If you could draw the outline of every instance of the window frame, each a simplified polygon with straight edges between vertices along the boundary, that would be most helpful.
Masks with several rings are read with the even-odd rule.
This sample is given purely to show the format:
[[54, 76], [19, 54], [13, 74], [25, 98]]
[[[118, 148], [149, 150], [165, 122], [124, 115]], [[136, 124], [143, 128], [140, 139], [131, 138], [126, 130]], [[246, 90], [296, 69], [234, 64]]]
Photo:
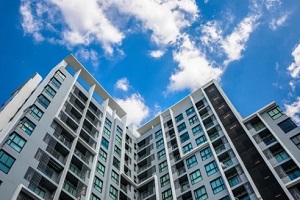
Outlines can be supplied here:
[[51, 101], [42, 94], [40, 94], [37, 98], [37, 102], [43, 107], [46, 109], [48, 108], [51, 102]]
[[34, 104], [30, 107], [29, 114], [38, 121], [40, 121], [40, 120], [42, 117], [44, 113], [41, 109]]
[[[215, 194], [216, 194], [226, 189], [226, 187], [222, 178], [223, 177], [219, 177], [215, 179], [210, 182], [211, 187], [214, 195]], [[213, 184], [216, 184], [214, 187]]]
[[102, 193], [103, 186], [103, 182], [100, 178], [99, 179], [96, 175], [93, 182], [93, 188], [99, 192]]
[[29, 135], [31, 135], [34, 130], [36, 126], [33, 122], [26, 117], [24, 117], [19, 121], [18, 126], [19, 128], [23, 130], [23, 131]]
[[278, 125], [284, 133], [287, 133], [295, 129], [296, 127], [297, 129], [297, 125], [293, 122], [291, 118], [288, 118], [284, 120], [279, 123], [278, 124]]
[[105, 172], [105, 167], [101, 162], [97, 161], [96, 170], [100, 175], [104, 176]]
[[61, 87], [62, 83], [57, 80], [57, 78], [53, 77], [50, 79], [51, 86], [52, 85], [57, 89], [59, 89]]
[[284, 115], [283, 111], [281, 110], [279, 106], [275, 106], [277, 107], [270, 109], [272, 110], [267, 111], [268, 115], [274, 120], [275, 120], [279, 118]]
[[187, 159], [186, 160], [186, 164], [188, 169], [190, 169], [196, 165], [198, 164], [198, 163], [197, 159], [195, 155], [193, 155]]
[[53, 99], [55, 96], [57, 92], [49, 85], [47, 85], [45, 86], [43, 91], [49, 96]]
[[205, 168], [205, 170], [207, 174], [207, 176], [210, 176], [218, 172], [219, 170], [216, 162], [214, 161], [213, 161], [209, 163], [204, 166]]
[[0, 171], [4, 172], [2, 173], [8, 174], [14, 163], [16, 159], [9, 154], [5, 151], [2, 148], [0, 151]]
[[[7, 139], [5, 143], [6, 144], [10, 146], [12, 148], [19, 153], [21, 152], [27, 141], [28, 140], [26, 140], [18, 134], [16, 132], [12, 132], [8, 138]], [[16, 141], [15, 142], [16, 136], [18, 141]], [[21, 145], [18, 143], [22, 142], [22, 144]]]

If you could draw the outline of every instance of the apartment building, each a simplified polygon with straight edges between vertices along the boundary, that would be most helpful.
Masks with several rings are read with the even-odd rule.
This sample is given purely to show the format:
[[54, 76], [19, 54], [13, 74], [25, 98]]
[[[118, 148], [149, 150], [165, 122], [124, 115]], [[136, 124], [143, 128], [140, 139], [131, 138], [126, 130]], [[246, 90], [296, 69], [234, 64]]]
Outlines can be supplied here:
[[[284, 199], [300, 199], [300, 130], [289, 117], [285, 115], [274, 102], [244, 119], [238, 113], [217, 83], [213, 80], [186, 97], [139, 128], [126, 124], [126, 113], [85, 68], [74, 57], [70, 55], [53, 68], [42, 81], [37, 74], [17, 90], [9, 101], [2, 106], [0, 116], [2, 122], [0, 129], [0, 199], [27, 200], [75, 200], [134, 199], [138, 200], [205, 199], [227, 200]], [[19, 91], [25, 91], [16, 103], [13, 101]], [[28, 84], [34, 88], [28, 89]], [[14, 108], [12, 111], [7, 105]]]

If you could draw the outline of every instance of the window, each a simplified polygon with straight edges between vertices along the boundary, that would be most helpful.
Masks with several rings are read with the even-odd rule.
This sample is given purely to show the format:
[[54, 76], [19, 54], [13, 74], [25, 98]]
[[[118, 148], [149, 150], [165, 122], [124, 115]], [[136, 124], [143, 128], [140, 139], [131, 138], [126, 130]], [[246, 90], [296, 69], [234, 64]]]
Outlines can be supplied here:
[[118, 196], [118, 192], [117, 189], [112, 186], [110, 186], [109, 196], [114, 200], [117, 200]]
[[46, 194], [45, 190], [44, 190], [39, 187], [34, 187], [30, 185], [29, 186], [29, 187], [34, 193], [43, 198], [44, 198], [45, 194]]
[[186, 125], [183, 121], [183, 123], [177, 126], [178, 132], [180, 132], [186, 129]]
[[190, 139], [188, 132], [185, 133], [180, 136], [180, 138], [182, 143], [183, 143], [188, 140]]
[[163, 139], [160, 139], [160, 140], [156, 142], [156, 147], [157, 149], [164, 145], [164, 143]]
[[123, 132], [123, 131], [118, 125], [117, 127], [117, 133], [122, 136]]
[[207, 173], [208, 177], [209, 176], [217, 172], [218, 172], [218, 168], [216, 162], [214, 161], [210, 163], [206, 165], [205, 164], [205, 169]]
[[275, 154], [274, 156], [278, 163], [279, 162], [280, 162], [287, 159], [288, 157], [289, 159], [289, 156], [284, 150], [280, 152]]
[[109, 143], [105, 138], [102, 138], [101, 145], [107, 149], [108, 149]]
[[109, 139], [110, 137], [110, 130], [108, 130], [105, 126], [104, 128], [104, 132], [103, 130], [104, 135], [108, 137]]
[[44, 113], [43, 111], [39, 109], [36, 105], [32, 105], [29, 112], [31, 115], [32, 116], [38, 121], [40, 120]]
[[122, 141], [121, 136], [120, 138], [117, 134], [115, 140], [116, 138], [116, 145], [117, 143], [120, 147], [122, 145]]
[[102, 159], [105, 163], [107, 158], [107, 153], [102, 149], [100, 147], [99, 155], [100, 159]]
[[113, 166], [115, 166], [119, 171], [120, 169], [120, 161], [114, 157], [113, 160]]
[[274, 120], [278, 119], [279, 118], [283, 115], [283, 113], [279, 107], [277, 105], [277, 107], [269, 111], [268, 112], [269, 116]]
[[53, 77], [53, 79], [52, 77], [50, 81], [53, 86], [58, 89], [60, 88], [61, 84], [57, 79]]
[[211, 186], [212, 189], [214, 194], [216, 194], [220, 192], [225, 189], [225, 186], [222, 178], [220, 177], [210, 182]]
[[202, 180], [202, 177], [199, 169], [193, 172], [189, 175], [190, 177], [191, 183], [194, 184], [195, 184]]
[[278, 126], [286, 133], [287, 133], [296, 128], [298, 126], [289, 118], [279, 123]]
[[294, 144], [298, 147], [299, 150], [300, 148], [300, 133], [296, 135], [291, 138], [290, 138]]
[[119, 157], [121, 157], [121, 149], [119, 147], [115, 146], [114, 149], [115, 154]]
[[162, 150], [157, 153], [158, 160], [159, 160], [165, 157], [166, 154], [165, 149]]
[[29, 135], [31, 135], [36, 126], [36, 125], [29, 120], [25, 117], [21, 119], [18, 126], [26, 133]]
[[203, 186], [199, 188], [194, 191], [194, 193], [196, 200], [204, 200], [208, 198], [208, 196], [206, 192], [206, 190], [204, 186]]
[[101, 193], [102, 192], [103, 182], [104, 181], [102, 181], [98, 178], [95, 176], [93, 187], [98, 191]]
[[199, 146], [205, 142], [206, 142], [206, 138], [205, 135], [203, 135], [199, 137], [195, 140], [197, 145], [198, 146]]
[[15, 159], [5, 152], [6, 151], [0, 150], [0, 170], [7, 174], [12, 166], [15, 160]]
[[11, 147], [18, 152], [22, 152], [21, 151], [24, 146], [26, 142], [26, 140], [24, 139], [15, 132], [13, 132], [9, 137], [6, 142], [6, 144], [7, 144]]
[[159, 164], [159, 172], [161, 172], [167, 169], [167, 161], [165, 161]]
[[44, 88], [44, 92], [48, 94], [51, 98], [54, 98], [55, 94], [56, 96], [56, 91], [51, 87], [48, 85]]
[[197, 160], [195, 155], [192, 156], [186, 160], [186, 163], [188, 168], [192, 168], [193, 166], [197, 165]]
[[228, 181], [230, 186], [233, 187], [239, 183], [240, 182], [238, 176], [239, 175], [235, 175], [235, 176], [229, 178]]
[[209, 147], [206, 148], [201, 151], [200, 152], [201, 157], [203, 161], [207, 159], [212, 156], [211, 151]]
[[59, 70], [57, 71], [56, 72], [54, 76], [60, 81], [63, 82], [65, 80], [66, 76]]
[[202, 133], [202, 129], [201, 125], [198, 125], [193, 128], [192, 129], [193, 135], [196, 135], [200, 133], [201, 131]]
[[162, 130], [158, 130], [160, 131], [155, 132], [155, 137], [156, 139], [162, 136]]
[[102, 200], [100, 198], [93, 194], [92, 193], [90, 200]]
[[119, 176], [113, 169], [111, 173], [111, 178], [113, 181], [114, 182], [117, 184], [119, 184]]
[[106, 117], [105, 121], [105, 125], [107, 125], [110, 129], [112, 125], [112, 122], [108, 119]]
[[190, 126], [191, 125], [192, 125], [199, 121], [197, 116], [195, 115], [189, 119]]
[[50, 102], [45, 96], [41, 94], [41, 95], [38, 96], [37, 101], [38, 102], [46, 109], [47, 109], [50, 103]]
[[183, 119], [183, 115], [181, 114], [179, 114], [179, 115], [175, 117], [175, 119], [176, 123], [181, 121]]
[[172, 200], [173, 198], [172, 197], [172, 193], [171, 189], [169, 189], [163, 192], [162, 193], [162, 200]]
[[99, 162], [97, 162], [97, 169], [96, 169], [98, 173], [102, 175], [103, 176], [104, 176], [105, 170], [105, 166]]
[[186, 115], [188, 116], [194, 113], [195, 111], [193, 107], [190, 107], [190, 108], [186, 110]]
[[183, 153], [186, 153], [192, 150], [193, 148], [191, 143], [188, 144], [184, 146], [183, 147]]
[[161, 187], [163, 187], [168, 184], [169, 184], [170, 180], [169, 182], [169, 174], [167, 174], [163, 176], [160, 178]]
[[218, 200], [231, 200], [231, 199], [228, 195], [224, 197]]

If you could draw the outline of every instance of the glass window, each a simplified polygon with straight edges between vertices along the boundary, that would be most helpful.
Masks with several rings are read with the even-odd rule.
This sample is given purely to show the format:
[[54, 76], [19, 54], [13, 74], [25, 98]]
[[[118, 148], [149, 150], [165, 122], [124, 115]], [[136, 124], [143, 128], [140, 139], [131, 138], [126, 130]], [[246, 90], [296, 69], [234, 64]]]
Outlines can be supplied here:
[[[231, 199], [228, 195], [224, 197], [218, 200], [231, 200]], [[245, 200], [246, 200], [246, 199], [245, 198]]]
[[159, 172], [161, 172], [167, 169], [167, 161], [165, 161], [159, 164]]
[[48, 85], [44, 88], [44, 92], [48, 94], [51, 98], [54, 98], [55, 94], [56, 96], [56, 91], [51, 87]]
[[32, 105], [29, 112], [31, 115], [32, 116], [38, 121], [40, 120], [44, 113], [44, 112], [35, 105]]
[[116, 144], [119, 144], [117, 145], [122, 146], [122, 138], [117, 135], [116, 135], [115, 139], [116, 137]]
[[160, 131], [155, 132], [155, 137], [156, 139], [162, 136], [162, 130], [158, 130]]
[[99, 155], [100, 159], [102, 159], [105, 163], [107, 159], [107, 154], [104, 150], [100, 148]]
[[196, 135], [200, 133], [201, 131], [202, 133], [202, 129], [201, 125], [198, 125], [193, 128], [192, 129], [193, 135]]
[[119, 157], [121, 157], [121, 149], [119, 147], [115, 146], [114, 149], [115, 154]]
[[112, 122], [108, 119], [106, 117], [105, 121], [105, 125], [107, 125], [110, 129], [112, 125]]
[[210, 163], [206, 165], [205, 164], [205, 169], [207, 173], [208, 177], [209, 176], [217, 172], [218, 172], [218, 168], [216, 162], [214, 161]]
[[289, 159], [289, 155], [283, 150], [282, 151], [275, 154], [274, 156], [278, 163], [279, 162], [280, 162], [287, 159], [288, 157]]
[[197, 160], [195, 155], [192, 156], [186, 160], [186, 163], [188, 168], [192, 168], [193, 166], [197, 165]]
[[101, 145], [107, 149], [108, 149], [109, 143], [105, 138], [102, 138]]
[[169, 174], [167, 174], [163, 176], [160, 178], [161, 187], [163, 187], [168, 184], [169, 184], [170, 180], [169, 182]]
[[163, 157], [164, 159], [166, 152], [165, 154], [165, 149], [162, 150], [157, 153], [158, 160], [162, 159]]
[[211, 151], [209, 147], [206, 148], [201, 151], [200, 152], [201, 157], [203, 161], [207, 159], [212, 156]]
[[287, 133], [296, 128], [298, 126], [289, 118], [279, 123], [278, 126], [286, 133]]
[[52, 77], [50, 81], [53, 86], [58, 89], [60, 88], [61, 84], [57, 79], [53, 77], [53, 79]]
[[36, 125], [29, 120], [25, 117], [21, 119], [18, 125], [21, 129], [29, 135], [31, 135], [36, 126]]
[[199, 188], [194, 191], [194, 193], [196, 200], [204, 200], [208, 198], [208, 196], [206, 192], [206, 190], [204, 186], [203, 186]]
[[113, 166], [115, 166], [119, 171], [120, 169], [120, 161], [114, 157], [113, 160]]
[[2, 150], [0, 150], [0, 170], [7, 174], [15, 161], [15, 158], [14, 158], [4, 151]]
[[173, 198], [172, 197], [172, 193], [171, 189], [169, 189], [163, 192], [162, 193], [162, 200], [172, 200]]
[[103, 182], [104, 181], [102, 181], [98, 178], [95, 176], [94, 183], [95, 184], [93, 184], [95, 189], [101, 193], [102, 192]]
[[57, 71], [56, 72], [54, 76], [60, 81], [63, 82], [65, 80], [66, 76], [59, 70]]
[[117, 184], [119, 184], [119, 175], [113, 170], [112, 169], [111, 176], [112, 181], [116, 183]]
[[175, 119], [176, 123], [181, 121], [183, 119], [183, 115], [181, 114], [179, 114], [179, 115], [175, 117]]
[[193, 107], [190, 107], [190, 108], [186, 110], [186, 112], [187, 116], [188, 116], [194, 113], [195, 111]]
[[117, 200], [118, 196], [118, 192], [117, 189], [112, 186], [110, 186], [109, 196], [114, 200]]
[[109, 139], [110, 137], [110, 132], [111, 134], [110, 130], [108, 130], [105, 126], [104, 128], [104, 132], [103, 130], [104, 135], [108, 137]]
[[105, 167], [102, 163], [98, 162], [97, 163], [97, 169], [96, 169], [98, 173], [102, 175], [103, 177], [105, 172]]
[[117, 133], [122, 136], [123, 132], [123, 131], [118, 125], [117, 127]]
[[6, 144], [7, 144], [11, 147], [18, 152], [22, 152], [21, 151], [24, 146], [26, 142], [26, 140], [20, 136], [15, 132], [13, 132], [9, 137], [6, 142]]
[[193, 148], [191, 143], [188, 144], [184, 146], [183, 147], [183, 153], [186, 153], [192, 150]]
[[193, 172], [189, 175], [190, 177], [191, 183], [194, 184], [195, 184], [202, 180], [202, 178], [200, 170], [199, 169]]
[[300, 148], [300, 133], [290, 138], [294, 144], [298, 147], [299, 150]]
[[38, 103], [39, 101], [39, 105], [40, 104], [46, 109], [47, 109], [50, 103], [50, 102], [45, 96], [41, 94], [41, 95], [38, 96], [37, 101]]
[[203, 135], [199, 137], [196, 139], [196, 143], [198, 147], [199, 146], [205, 142], [206, 142], [206, 138], [205, 135]]
[[278, 119], [279, 118], [283, 115], [283, 113], [279, 107], [277, 105], [277, 107], [269, 111], [268, 112], [269, 116], [274, 120]]
[[180, 138], [182, 143], [183, 143], [188, 140], [190, 139], [188, 132], [185, 133], [180, 136]]
[[220, 192], [225, 189], [225, 186], [222, 178], [220, 177], [210, 182], [211, 186], [212, 189], [214, 194], [216, 194]]
[[178, 132], [180, 132], [186, 129], [186, 125], [183, 121], [183, 123], [177, 126]]
[[41, 189], [43, 188], [37, 187], [33, 187], [30, 185], [28, 186], [32, 188], [29, 188], [36, 194], [41, 197], [44, 198], [45, 194], [46, 194], [45, 190]]
[[192, 125], [199, 121], [197, 116], [195, 115], [189, 119], [190, 126], [191, 125]]
[[92, 193], [90, 200], [102, 200], [100, 198], [93, 194]]
[[156, 142], [156, 147], [157, 149], [163, 146], [164, 144], [164, 143], [163, 139], [160, 139], [160, 140]]
[[230, 177], [228, 180], [230, 186], [233, 187], [239, 183], [239, 179], [237, 174], [236, 176]]

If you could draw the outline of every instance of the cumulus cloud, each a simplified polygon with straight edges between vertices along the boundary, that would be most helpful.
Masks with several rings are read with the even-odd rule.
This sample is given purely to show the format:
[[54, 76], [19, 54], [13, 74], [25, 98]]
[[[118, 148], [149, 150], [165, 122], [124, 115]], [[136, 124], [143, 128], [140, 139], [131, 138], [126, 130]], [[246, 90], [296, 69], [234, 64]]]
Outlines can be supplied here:
[[75, 54], [75, 56], [79, 58], [81, 60], [85, 61], [89, 61], [91, 62], [93, 66], [95, 71], [97, 71], [99, 64], [99, 56], [97, 52], [95, 50], [91, 49], [89, 50], [84, 48], [80, 48]]
[[298, 44], [296, 48], [293, 50], [292, 55], [294, 58], [294, 62], [287, 68], [292, 78], [299, 78], [300, 74], [300, 44]]
[[290, 104], [284, 104], [285, 109], [285, 113], [290, 117], [298, 124], [300, 124], [300, 97], [297, 97], [295, 101]]
[[120, 79], [116, 82], [115, 87], [115, 88], [119, 89], [123, 91], [128, 91], [130, 84], [129, 86], [129, 82], [127, 78], [125, 77]]
[[264, 2], [267, 9], [268, 10], [272, 10], [277, 8], [283, 3], [279, 0], [265, 0]]
[[283, 15], [277, 19], [272, 19], [269, 25], [269, 27], [273, 30], [277, 30], [277, 28], [283, 26], [288, 18], [288, 14], [287, 13]]
[[150, 111], [148, 106], [146, 106], [145, 102], [142, 96], [138, 93], [135, 93], [131, 95], [131, 96], [124, 99], [118, 99], [117, 97], [116, 102], [126, 111], [127, 115], [127, 120], [128, 124], [132, 123], [138, 126], [142, 123], [141, 122], [149, 116]]
[[163, 56], [165, 52], [161, 50], [156, 50], [155, 51], [151, 51], [150, 50], [149, 55], [154, 58], [159, 58]]

